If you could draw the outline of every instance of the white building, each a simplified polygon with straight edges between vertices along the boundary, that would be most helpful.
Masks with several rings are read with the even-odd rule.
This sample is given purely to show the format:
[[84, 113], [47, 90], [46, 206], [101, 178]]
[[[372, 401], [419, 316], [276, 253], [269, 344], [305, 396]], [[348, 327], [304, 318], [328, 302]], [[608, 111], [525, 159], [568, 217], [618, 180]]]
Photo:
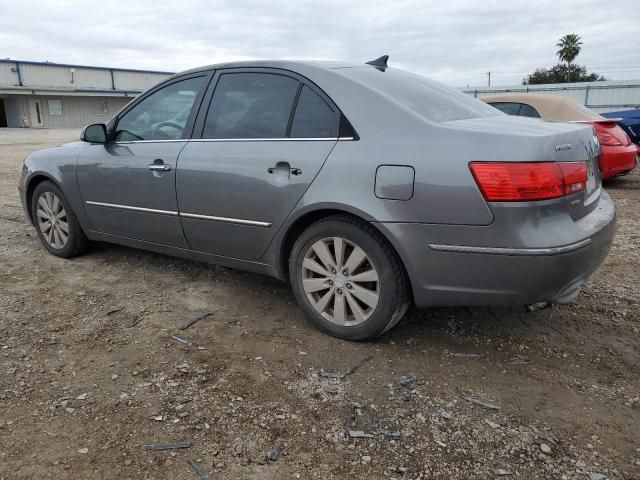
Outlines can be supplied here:
[[67, 128], [84, 126], [91, 123], [105, 122], [132, 99], [148, 88], [158, 83], [172, 73], [165, 72], [60, 64], [45, 62], [7, 60], [0, 60], [0, 127]]

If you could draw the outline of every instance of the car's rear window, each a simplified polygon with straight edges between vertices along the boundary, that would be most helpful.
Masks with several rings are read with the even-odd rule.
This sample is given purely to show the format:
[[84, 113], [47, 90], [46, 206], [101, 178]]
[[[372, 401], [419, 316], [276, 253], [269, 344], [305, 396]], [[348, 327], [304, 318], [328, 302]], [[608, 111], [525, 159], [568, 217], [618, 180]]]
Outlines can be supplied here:
[[468, 95], [422, 76], [391, 68], [383, 70], [364, 66], [366, 67], [345, 68], [342, 73], [359, 82], [390, 97], [431, 121], [440, 122], [482, 117], [504, 115], [494, 108]]

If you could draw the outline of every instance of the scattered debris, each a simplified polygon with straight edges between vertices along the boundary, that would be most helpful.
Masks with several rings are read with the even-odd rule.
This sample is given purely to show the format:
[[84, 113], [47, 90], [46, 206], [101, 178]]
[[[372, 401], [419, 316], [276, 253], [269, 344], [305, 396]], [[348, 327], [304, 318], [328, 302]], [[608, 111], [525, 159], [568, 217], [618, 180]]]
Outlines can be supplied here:
[[548, 454], [550, 454], [552, 451], [551, 447], [548, 445], [544, 443], [540, 444], [540, 449], [543, 453]]
[[441, 409], [439, 413], [441, 417], [447, 420], [451, 420], [453, 417], [453, 415], [449, 412]]
[[117, 305], [106, 312], [106, 313], [104, 314], [108, 316], [118, 312], [124, 310], [125, 306], [123, 305]]
[[532, 312], [538, 310], [542, 310], [546, 308], [550, 305], [548, 302], [539, 302], [537, 303], [531, 304], [526, 306], [526, 311], [528, 312]]
[[212, 312], [208, 311], [206, 311], [199, 314], [195, 317], [193, 319], [189, 320], [179, 327], [179, 330], [185, 330], [194, 324], [212, 314]]
[[275, 462], [279, 457], [282, 451], [282, 447], [278, 444], [275, 444], [266, 454], [266, 458], [270, 461]]
[[80, 449], [77, 451], [81, 454], [87, 454], [89, 450], [89, 449], [85, 447]]
[[538, 438], [547, 442], [551, 444], [556, 447], [559, 442], [558, 438], [550, 434], [546, 434], [535, 427], [531, 425], [530, 426], [530, 427], [533, 432]]
[[189, 345], [191, 342], [183, 338], [179, 337], [175, 335], [172, 335], [171, 338], [172, 339], [184, 345]]
[[451, 353], [450, 356], [451, 356], [459, 358], [479, 358], [483, 357], [483, 354], [469, 353]]
[[488, 419], [485, 419], [485, 421], [491, 428], [496, 429], [500, 428], [500, 425]]
[[482, 400], [466, 396], [468, 397], [464, 397], [464, 399], [474, 404], [482, 407], [488, 409], [496, 410], [500, 410], [501, 408], [500, 406], [487, 402], [482, 401]]
[[142, 314], [138, 316], [127, 325], [127, 328], [131, 328], [135, 326], [141, 322], [144, 318], [144, 314]]
[[320, 369], [319, 375], [324, 378], [334, 379], [341, 380], [357, 371], [359, 368], [374, 358], [373, 356], [368, 356], [361, 361], [357, 364], [343, 372], [344, 371], [332, 370], [328, 370]]
[[144, 445], [144, 450], [149, 451], [155, 451], [164, 450], [177, 449], [190, 448], [192, 445], [192, 443], [187, 441], [185, 442], [167, 443], [163, 443]]
[[76, 400], [84, 400], [88, 397], [88, 393], [84, 393], [79, 395], [76, 397]]
[[355, 430], [349, 430], [349, 436], [352, 438], [374, 438], [374, 435], [363, 432], [365, 431]]
[[417, 377], [415, 373], [409, 373], [409, 374], [395, 378], [393, 382], [396, 389], [404, 387], [406, 387], [417, 380]]
[[192, 468], [198, 476], [200, 480], [211, 480], [211, 476], [196, 462], [194, 460], [190, 459], [188, 463]]
[[591, 472], [587, 472], [587, 474], [589, 478], [589, 480], [606, 480], [608, 479], [607, 475], [606, 475], [599, 473]]
[[494, 468], [494, 474], [497, 476], [507, 476], [512, 475], [512, 472], [505, 468], [505, 467], [498, 465], [497, 464]]

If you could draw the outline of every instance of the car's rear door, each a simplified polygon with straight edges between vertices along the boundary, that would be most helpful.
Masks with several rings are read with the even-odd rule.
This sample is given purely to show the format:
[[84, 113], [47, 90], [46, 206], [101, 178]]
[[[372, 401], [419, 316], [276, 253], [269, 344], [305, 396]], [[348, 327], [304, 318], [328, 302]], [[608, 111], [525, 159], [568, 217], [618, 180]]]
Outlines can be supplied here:
[[178, 215], [175, 185], [177, 156], [186, 144], [191, 134], [197, 111], [211, 74], [206, 72], [179, 77], [151, 91], [119, 115], [112, 128], [111, 139], [107, 144], [92, 144], [78, 158], [77, 173], [79, 187], [92, 230], [101, 233], [172, 246], [187, 247]]
[[183, 229], [191, 249], [224, 256], [252, 260], [261, 256], [277, 231], [317, 174], [337, 141], [341, 113], [323, 93], [293, 73], [271, 69], [230, 69], [217, 72], [198, 116], [194, 137], [180, 154], [178, 162], [177, 197]]

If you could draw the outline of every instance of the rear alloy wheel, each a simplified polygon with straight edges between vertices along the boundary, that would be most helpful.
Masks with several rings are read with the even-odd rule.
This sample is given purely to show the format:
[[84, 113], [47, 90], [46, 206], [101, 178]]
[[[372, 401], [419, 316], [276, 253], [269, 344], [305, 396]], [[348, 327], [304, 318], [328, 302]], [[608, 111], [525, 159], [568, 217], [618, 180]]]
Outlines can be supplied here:
[[40, 241], [47, 250], [54, 255], [65, 258], [73, 257], [82, 253], [88, 247], [88, 241], [75, 215], [63, 194], [57, 186], [51, 182], [45, 181], [36, 186], [33, 193], [31, 203], [31, 214]]
[[338, 325], [353, 326], [363, 323], [373, 314], [379, 302], [379, 277], [374, 265], [363, 249], [349, 240], [339, 237], [330, 237], [318, 240], [307, 250], [302, 265], [302, 284], [308, 299], [318, 313], [329, 321]]
[[298, 302], [309, 318], [318, 328], [337, 337], [352, 340], [366, 340], [380, 335], [396, 324], [406, 312], [410, 301], [408, 281], [402, 265], [395, 252], [381, 234], [370, 225], [348, 216], [334, 216], [319, 221], [305, 230], [295, 242], [290, 259], [289, 273], [293, 291]]

